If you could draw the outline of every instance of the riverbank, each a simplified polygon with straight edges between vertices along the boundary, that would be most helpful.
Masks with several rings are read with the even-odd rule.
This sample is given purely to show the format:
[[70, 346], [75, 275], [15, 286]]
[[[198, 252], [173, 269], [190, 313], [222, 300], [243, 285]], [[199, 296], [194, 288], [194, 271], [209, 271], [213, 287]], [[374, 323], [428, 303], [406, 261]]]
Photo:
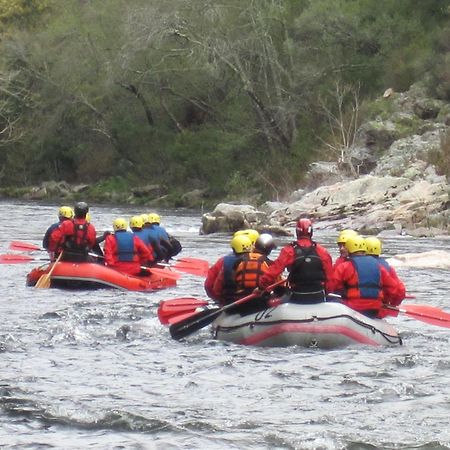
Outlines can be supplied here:
[[144, 206], [154, 208], [185, 208], [211, 212], [202, 216], [202, 233], [227, 232], [243, 227], [272, 230], [289, 226], [301, 215], [336, 228], [353, 228], [365, 233], [376, 234], [386, 230], [416, 236], [435, 236], [449, 234], [450, 204], [450, 103], [427, 97], [426, 90], [421, 84], [416, 84], [408, 92], [398, 93], [388, 89], [374, 104], [373, 119], [362, 124], [355, 133], [353, 145], [341, 149], [341, 158], [337, 161], [316, 161], [309, 166], [302, 185], [277, 202], [256, 200], [242, 188], [242, 193], [225, 199], [213, 197], [212, 190], [196, 189], [181, 192], [176, 188], [159, 184], [132, 186], [125, 178], [117, 177], [91, 184], [72, 185], [64, 181], [50, 181], [26, 188], [0, 188], [0, 195], [16, 199], [68, 203], [79, 200], [99, 203]]

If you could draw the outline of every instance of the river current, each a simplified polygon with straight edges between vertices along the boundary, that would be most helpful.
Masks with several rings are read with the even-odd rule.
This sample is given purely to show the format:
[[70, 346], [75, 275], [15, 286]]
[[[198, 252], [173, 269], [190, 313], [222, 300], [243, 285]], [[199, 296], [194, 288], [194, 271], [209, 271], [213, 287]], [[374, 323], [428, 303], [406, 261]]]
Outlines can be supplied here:
[[[171, 339], [167, 328], [159, 323], [156, 314], [159, 301], [184, 296], [205, 298], [202, 278], [184, 274], [176, 287], [151, 293], [122, 292], [114, 290], [74, 291], [25, 287], [26, 274], [43, 260], [15, 265], [1, 264], [0, 339], [0, 448], [13, 449], [391, 449], [450, 449], [450, 329], [424, 323], [401, 315], [388, 319], [401, 333], [403, 346], [386, 348], [357, 345], [337, 350], [245, 347], [213, 340], [206, 327], [180, 343]], [[0, 205], [0, 251], [5, 254], [12, 239], [40, 245], [45, 229], [56, 220], [57, 206], [2, 201]], [[163, 225], [182, 242], [183, 251], [181, 255], [207, 259], [211, 263], [228, 251], [229, 235], [199, 236], [200, 212], [160, 211]], [[417, 297], [409, 303], [429, 304], [450, 311], [448, 290], [449, 271], [440, 269], [397, 269], [410, 294]], [[384, 240], [386, 254], [391, 255], [437, 249], [450, 251], [450, 240], [399, 237]], [[99, 232], [110, 229], [113, 218], [149, 212], [140, 207], [134, 209], [92, 206], [91, 219]], [[314, 237], [336, 257], [335, 232], [318, 230]], [[37, 259], [46, 257], [44, 252], [32, 253]]]

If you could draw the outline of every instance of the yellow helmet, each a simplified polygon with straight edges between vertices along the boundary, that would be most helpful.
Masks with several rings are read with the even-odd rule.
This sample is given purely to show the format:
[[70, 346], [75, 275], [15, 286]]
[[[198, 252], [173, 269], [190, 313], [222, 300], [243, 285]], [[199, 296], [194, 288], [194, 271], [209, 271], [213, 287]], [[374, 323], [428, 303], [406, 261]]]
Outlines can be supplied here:
[[367, 248], [365, 239], [362, 236], [356, 235], [352, 236], [349, 236], [345, 243], [345, 247], [347, 250], [349, 254], [351, 254], [357, 252], [366, 252]]
[[370, 255], [380, 256], [382, 252], [382, 243], [378, 238], [374, 237], [369, 237], [365, 239], [367, 250], [367, 254]]
[[243, 234], [239, 234], [239, 235], [233, 237], [230, 243], [231, 247], [234, 251], [237, 254], [249, 252], [253, 249], [253, 245], [248, 235]]
[[154, 213], [149, 213], [147, 217], [148, 217], [148, 223], [153, 223], [160, 224], [161, 220], [160, 216], [158, 214]]
[[113, 222], [113, 227], [114, 231], [125, 230], [127, 230], [128, 226], [128, 225], [127, 221], [123, 218], [116, 218]]
[[255, 245], [256, 241], [260, 235], [258, 231], [253, 229], [246, 229], [244, 230], [239, 230], [235, 232], [233, 236], [245, 235], [249, 237], [252, 243], [252, 245]]
[[142, 228], [144, 223], [144, 222], [141, 216], [133, 216], [130, 220], [129, 225], [130, 223], [130, 228]]
[[73, 210], [71, 207], [67, 206], [61, 206], [58, 211], [58, 214], [59, 218], [64, 218], [62, 217], [69, 219], [73, 218], [74, 214]]
[[341, 244], [345, 244], [349, 237], [352, 236], [356, 236], [359, 234], [355, 231], [350, 229], [345, 229], [341, 231], [340, 232], [338, 238], [336, 239], [336, 243], [338, 244], [343, 243]]
[[148, 216], [147, 214], [141, 214], [141, 218], [142, 218], [144, 224], [147, 223], [149, 223]]

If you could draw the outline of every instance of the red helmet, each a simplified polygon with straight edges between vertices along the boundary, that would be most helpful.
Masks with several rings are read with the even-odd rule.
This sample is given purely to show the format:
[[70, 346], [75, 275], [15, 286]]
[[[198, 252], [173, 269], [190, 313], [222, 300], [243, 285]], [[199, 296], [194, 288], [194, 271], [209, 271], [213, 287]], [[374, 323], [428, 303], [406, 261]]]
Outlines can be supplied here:
[[304, 219], [299, 219], [296, 225], [296, 229], [297, 237], [305, 236], [310, 237], [312, 236], [313, 232], [313, 228], [312, 223], [310, 219], [302, 218]]

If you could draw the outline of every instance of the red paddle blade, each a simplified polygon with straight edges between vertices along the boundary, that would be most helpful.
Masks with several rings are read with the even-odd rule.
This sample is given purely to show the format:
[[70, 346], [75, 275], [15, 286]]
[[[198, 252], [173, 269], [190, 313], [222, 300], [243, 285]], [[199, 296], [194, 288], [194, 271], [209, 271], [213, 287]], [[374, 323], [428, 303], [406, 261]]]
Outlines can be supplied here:
[[0, 264], [11, 264], [26, 263], [35, 260], [33, 257], [26, 255], [2, 254], [4, 255], [0, 255]]
[[175, 263], [172, 267], [176, 269], [177, 270], [198, 276], [206, 277], [208, 270], [208, 268], [202, 267], [191, 263], [187, 263], [183, 261], [180, 261]]
[[197, 309], [202, 307], [208, 305], [207, 301], [189, 297], [184, 298], [178, 298], [165, 301], [161, 302], [158, 308], [158, 318], [162, 324], [167, 324], [172, 323], [171, 320], [182, 315], [190, 314], [194, 313]]
[[450, 328], [450, 314], [436, 307], [428, 305], [414, 305], [402, 305], [399, 311], [405, 313], [405, 314], [414, 318], [430, 324], [443, 327]]
[[199, 312], [202, 311], [202, 308], [197, 308], [196, 310], [188, 312], [174, 316], [168, 318], [168, 325], [171, 325], [179, 322], [192, 316], [193, 316]]
[[40, 247], [36, 245], [30, 243], [18, 241], [12, 241], [10, 244], [9, 249], [19, 251], [35, 251], [40, 250]]
[[202, 259], [189, 257], [183, 257], [179, 258], [176, 258], [175, 261], [179, 262], [183, 262], [189, 264], [194, 264], [203, 267], [208, 267], [209, 269], [209, 265], [208, 261]]

